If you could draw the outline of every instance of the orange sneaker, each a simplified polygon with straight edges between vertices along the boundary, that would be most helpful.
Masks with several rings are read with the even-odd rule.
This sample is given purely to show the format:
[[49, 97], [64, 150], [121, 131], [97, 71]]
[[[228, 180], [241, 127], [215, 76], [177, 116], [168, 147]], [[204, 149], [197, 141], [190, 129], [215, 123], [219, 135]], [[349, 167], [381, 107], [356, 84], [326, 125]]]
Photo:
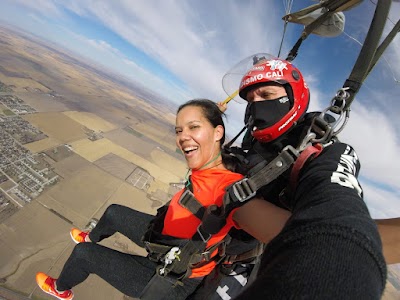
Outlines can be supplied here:
[[65, 299], [69, 300], [73, 299], [73, 294], [72, 290], [67, 290], [62, 292], [58, 292], [55, 288], [55, 283], [56, 279], [52, 278], [44, 273], [40, 272], [36, 274], [36, 281], [38, 285], [44, 292], [53, 296], [59, 299]]
[[78, 244], [79, 243], [86, 242], [86, 238], [89, 234], [89, 232], [85, 232], [80, 230], [76, 228], [72, 228], [70, 232], [70, 235], [73, 241]]

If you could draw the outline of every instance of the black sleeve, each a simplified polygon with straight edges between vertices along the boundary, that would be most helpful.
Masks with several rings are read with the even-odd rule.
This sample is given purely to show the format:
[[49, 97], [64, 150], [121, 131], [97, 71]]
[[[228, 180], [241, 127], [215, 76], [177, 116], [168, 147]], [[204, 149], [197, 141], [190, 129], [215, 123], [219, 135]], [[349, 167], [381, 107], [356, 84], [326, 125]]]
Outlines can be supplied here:
[[336, 143], [326, 148], [320, 155], [305, 166], [300, 174], [298, 185], [294, 195], [292, 216], [281, 233], [267, 246], [261, 261], [259, 272], [255, 280], [237, 299], [380, 299], [386, 282], [386, 266], [382, 253], [381, 241], [375, 223], [371, 218], [362, 197], [362, 190], [356, 178], [358, 174], [360, 165], [356, 154], [350, 146], [342, 143]]

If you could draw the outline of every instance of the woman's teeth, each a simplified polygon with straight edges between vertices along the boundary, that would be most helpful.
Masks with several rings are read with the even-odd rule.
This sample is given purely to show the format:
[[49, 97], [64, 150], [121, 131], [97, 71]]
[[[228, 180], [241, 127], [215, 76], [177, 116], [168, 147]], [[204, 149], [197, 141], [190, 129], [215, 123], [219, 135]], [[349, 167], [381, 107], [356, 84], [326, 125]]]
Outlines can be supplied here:
[[191, 147], [187, 147], [182, 150], [187, 154], [190, 152], [198, 149], [198, 147], [193, 146]]

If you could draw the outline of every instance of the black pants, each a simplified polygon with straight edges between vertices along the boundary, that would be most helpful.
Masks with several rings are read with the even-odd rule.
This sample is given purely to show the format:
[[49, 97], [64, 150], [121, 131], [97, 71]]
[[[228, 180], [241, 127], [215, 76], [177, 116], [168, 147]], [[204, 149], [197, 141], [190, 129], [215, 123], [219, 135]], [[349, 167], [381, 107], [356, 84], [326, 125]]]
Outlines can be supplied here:
[[[97, 225], [91, 232], [89, 236], [93, 243], [83, 243], [77, 244], [64, 266], [62, 271], [56, 283], [58, 290], [65, 290], [70, 289], [82, 282], [91, 274], [96, 274], [123, 293], [132, 297], [139, 297], [147, 284], [155, 273], [156, 264], [145, 257], [124, 253], [96, 244], [98, 242], [112, 235], [118, 231], [140, 246], [143, 246], [141, 238], [146, 230], [148, 222], [154, 217], [148, 214], [137, 211], [124, 206], [114, 204], [109, 206], [99, 221]], [[159, 299], [184, 299], [193, 292], [200, 283], [202, 279], [185, 279], [183, 286], [179, 285], [174, 288], [164, 298], [160, 297]]]

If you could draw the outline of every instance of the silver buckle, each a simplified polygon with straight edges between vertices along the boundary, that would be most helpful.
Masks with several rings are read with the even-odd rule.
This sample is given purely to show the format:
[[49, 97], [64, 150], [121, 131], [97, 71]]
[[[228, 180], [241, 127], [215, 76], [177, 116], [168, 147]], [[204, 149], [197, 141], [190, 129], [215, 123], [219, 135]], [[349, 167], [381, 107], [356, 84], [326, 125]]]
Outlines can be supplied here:
[[256, 195], [256, 190], [252, 189], [249, 183], [249, 178], [243, 178], [242, 180], [235, 182], [232, 186], [233, 192], [237, 200], [241, 201], [239, 202], [244, 202], [252, 198]]
[[197, 228], [198, 229], [196, 229], [201, 238], [204, 243], [206, 243], [210, 240], [211, 236], [211, 235], [210, 233], [207, 239], [205, 239], [203, 235], [200, 231], [199, 229], [201, 225], [201, 223], [200, 223]]

